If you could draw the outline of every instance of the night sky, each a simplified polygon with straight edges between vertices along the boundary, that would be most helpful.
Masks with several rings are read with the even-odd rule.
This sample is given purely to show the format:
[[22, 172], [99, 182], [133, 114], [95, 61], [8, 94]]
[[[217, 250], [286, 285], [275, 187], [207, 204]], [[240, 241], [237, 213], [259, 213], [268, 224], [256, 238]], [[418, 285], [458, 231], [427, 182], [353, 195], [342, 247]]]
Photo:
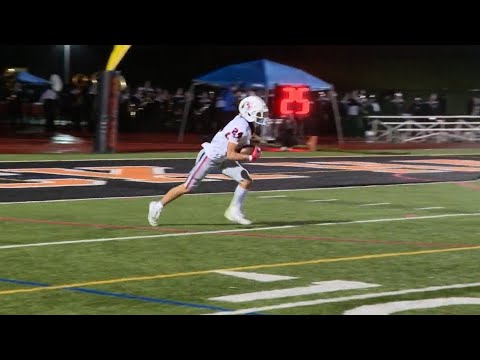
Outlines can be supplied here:
[[[188, 87], [191, 79], [222, 66], [263, 58], [300, 68], [342, 89], [366, 88], [419, 89], [467, 89], [480, 87], [480, 46], [470, 45], [318, 45], [283, 46], [209, 45], [197, 44], [183, 45], [133, 45], [119, 66], [128, 83], [133, 85], [142, 83], [146, 80], [151, 80], [155, 86], [174, 88], [178, 86]], [[63, 45], [0, 46], [0, 65], [2, 69], [9, 67], [27, 67], [33, 74], [46, 78], [53, 73], [57, 73], [63, 77]], [[80, 73], [91, 74], [105, 67], [113, 45], [72, 45], [71, 56], [71, 74]]]

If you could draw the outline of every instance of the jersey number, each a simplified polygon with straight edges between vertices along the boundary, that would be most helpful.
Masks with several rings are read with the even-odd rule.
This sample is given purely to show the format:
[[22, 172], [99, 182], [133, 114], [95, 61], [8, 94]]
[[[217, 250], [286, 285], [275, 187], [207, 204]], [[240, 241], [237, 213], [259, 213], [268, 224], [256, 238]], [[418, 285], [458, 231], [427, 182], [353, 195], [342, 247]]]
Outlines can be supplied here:
[[225, 136], [228, 140], [230, 135], [231, 135], [235, 138], [238, 139], [242, 137], [243, 133], [244, 132], [238, 132], [238, 130], [239, 129], [235, 128], [230, 132], [227, 132], [225, 135]]

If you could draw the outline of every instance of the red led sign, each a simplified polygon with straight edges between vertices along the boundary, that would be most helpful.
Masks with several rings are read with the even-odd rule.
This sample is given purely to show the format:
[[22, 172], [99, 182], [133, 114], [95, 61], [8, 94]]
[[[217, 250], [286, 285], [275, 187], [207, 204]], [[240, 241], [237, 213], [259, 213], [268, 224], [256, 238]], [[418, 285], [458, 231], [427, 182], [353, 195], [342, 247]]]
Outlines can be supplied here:
[[275, 116], [298, 115], [308, 115], [310, 112], [310, 91], [309, 87], [303, 86], [296, 86], [287, 85], [283, 86], [277, 86], [275, 90], [274, 109]]

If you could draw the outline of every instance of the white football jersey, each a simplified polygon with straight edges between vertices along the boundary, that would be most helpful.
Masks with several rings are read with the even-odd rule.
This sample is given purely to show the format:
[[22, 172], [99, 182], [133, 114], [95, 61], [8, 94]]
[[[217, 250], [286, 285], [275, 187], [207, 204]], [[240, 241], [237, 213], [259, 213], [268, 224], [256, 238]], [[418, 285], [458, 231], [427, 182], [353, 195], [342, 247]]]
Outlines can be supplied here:
[[249, 145], [252, 134], [248, 121], [244, 119], [241, 115], [237, 115], [234, 119], [229, 122], [223, 129], [219, 130], [210, 143], [206, 143], [202, 144], [206, 154], [209, 158], [216, 161], [219, 160], [224, 160], [226, 156], [228, 142], [232, 142], [240, 146]]

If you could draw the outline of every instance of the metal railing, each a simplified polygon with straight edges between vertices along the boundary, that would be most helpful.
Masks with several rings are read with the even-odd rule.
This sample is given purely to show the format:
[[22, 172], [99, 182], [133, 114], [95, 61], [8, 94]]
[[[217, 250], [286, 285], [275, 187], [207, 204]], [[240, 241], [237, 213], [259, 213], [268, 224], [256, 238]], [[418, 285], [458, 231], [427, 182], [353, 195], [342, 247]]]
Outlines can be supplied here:
[[480, 116], [414, 116], [404, 115], [402, 116], [367, 116], [370, 130], [366, 132], [367, 140], [371, 142], [395, 142], [399, 143], [432, 141], [436, 142], [461, 141], [475, 142], [480, 140]]

